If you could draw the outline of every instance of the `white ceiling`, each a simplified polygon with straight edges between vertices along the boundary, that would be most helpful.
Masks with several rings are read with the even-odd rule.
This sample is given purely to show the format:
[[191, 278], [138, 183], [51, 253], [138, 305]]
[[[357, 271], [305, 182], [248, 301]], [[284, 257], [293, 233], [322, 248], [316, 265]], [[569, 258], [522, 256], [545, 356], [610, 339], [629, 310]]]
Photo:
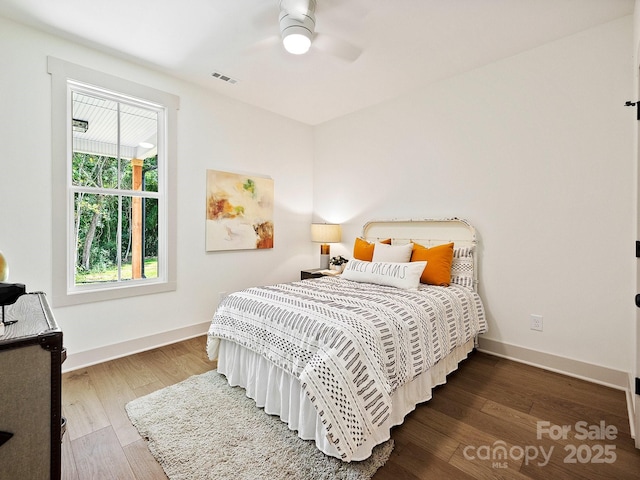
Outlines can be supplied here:
[[[430, 83], [498, 60], [580, 31], [633, 13], [635, 0], [317, 0], [316, 19], [316, 38], [308, 55], [296, 56], [286, 53], [279, 42], [278, 0], [0, 0], [0, 15], [189, 80], [223, 94], [308, 124], [315, 125], [397, 96]], [[354, 60], [346, 60], [326, 52], [338, 42], [347, 43], [362, 53]], [[211, 77], [215, 70], [239, 81], [233, 85]]]

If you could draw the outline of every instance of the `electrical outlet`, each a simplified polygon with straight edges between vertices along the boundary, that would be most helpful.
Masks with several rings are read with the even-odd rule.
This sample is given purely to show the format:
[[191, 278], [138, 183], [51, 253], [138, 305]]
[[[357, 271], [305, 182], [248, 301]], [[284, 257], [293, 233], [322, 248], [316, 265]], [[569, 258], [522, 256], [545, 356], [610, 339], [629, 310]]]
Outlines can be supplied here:
[[533, 330], [539, 331], [543, 331], [543, 316], [539, 315], [533, 315], [533, 313], [530, 317], [530, 329]]

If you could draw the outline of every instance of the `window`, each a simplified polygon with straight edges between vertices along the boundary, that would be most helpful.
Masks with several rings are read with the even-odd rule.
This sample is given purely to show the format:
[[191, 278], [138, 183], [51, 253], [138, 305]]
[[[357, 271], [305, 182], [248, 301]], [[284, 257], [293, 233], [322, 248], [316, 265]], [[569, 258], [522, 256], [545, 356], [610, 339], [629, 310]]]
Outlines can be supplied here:
[[175, 181], [175, 112], [179, 103], [175, 96], [49, 57], [49, 72], [52, 76], [53, 202], [53, 305], [64, 305], [132, 296], [175, 289]]

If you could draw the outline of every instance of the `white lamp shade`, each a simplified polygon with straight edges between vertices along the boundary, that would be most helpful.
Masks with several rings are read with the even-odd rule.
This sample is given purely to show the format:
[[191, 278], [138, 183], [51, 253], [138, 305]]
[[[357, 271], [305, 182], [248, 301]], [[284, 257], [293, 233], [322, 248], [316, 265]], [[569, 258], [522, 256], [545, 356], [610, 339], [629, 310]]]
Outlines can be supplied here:
[[341, 241], [341, 226], [338, 224], [311, 224], [311, 236], [313, 242], [322, 243], [337, 243]]

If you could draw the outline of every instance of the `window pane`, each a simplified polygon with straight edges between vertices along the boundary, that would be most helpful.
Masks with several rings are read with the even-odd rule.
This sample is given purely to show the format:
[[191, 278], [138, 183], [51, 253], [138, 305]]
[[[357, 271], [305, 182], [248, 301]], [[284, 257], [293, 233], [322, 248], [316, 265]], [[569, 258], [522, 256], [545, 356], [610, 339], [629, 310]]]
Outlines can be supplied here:
[[118, 164], [117, 159], [111, 157], [79, 152], [73, 152], [72, 163], [72, 185], [117, 189], [117, 180]]
[[139, 190], [145, 192], [158, 192], [158, 155], [153, 156], [143, 160], [136, 158], [129, 160], [122, 160], [122, 188], [129, 190]]
[[131, 207], [132, 201], [131, 197], [122, 197], [121, 236], [120, 252], [121, 256], [121, 280], [128, 280], [132, 279], [131, 258], [132, 239], [131, 232], [131, 215], [132, 209]]
[[120, 188], [130, 190], [132, 189], [132, 168], [131, 161], [127, 159], [121, 159], [120, 165], [121, 171], [121, 175]]
[[[158, 192], [157, 145], [158, 131], [158, 112], [74, 91], [72, 129], [73, 133], [72, 184], [76, 186]], [[157, 278], [158, 200], [139, 197], [91, 194], [75, 192], [74, 202], [76, 214], [76, 284], [110, 282], [146, 278]]]
[[[122, 188], [136, 190], [146, 190], [146, 185], [144, 181], [144, 175], [150, 166], [145, 164], [147, 159], [157, 156], [158, 128], [158, 112], [139, 107], [120, 103], [120, 113], [121, 130], [120, 135], [123, 178]], [[136, 171], [135, 166], [141, 167]]]
[[118, 158], [118, 104], [114, 101], [73, 91], [72, 96], [72, 126], [73, 152], [85, 153], [97, 156], [102, 156], [114, 158]]
[[158, 192], [158, 186], [157, 155], [144, 159], [125, 159], [121, 160], [122, 177], [121, 182], [121, 188], [130, 190]]
[[142, 190], [152, 192], [158, 192], [158, 159], [157, 154], [155, 156], [149, 157], [144, 160], [143, 169], [143, 179]]
[[158, 199], [146, 198], [144, 201], [143, 209], [144, 225], [145, 224], [143, 242], [144, 248], [143, 252], [144, 260], [143, 278], [158, 278], [159, 265], [158, 248], [158, 238], [159, 234], [158, 223]]
[[122, 218], [123, 222], [121, 255], [122, 253], [122, 280], [149, 278], [158, 278], [158, 200], [138, 197], [124, 197], [123, 202]]
[[80, 193], [74, 193], [76, 254], [75, 263], [75, 284], [113, 282], [118, 280], [117, 263], [117, 248], [118, 196]]

